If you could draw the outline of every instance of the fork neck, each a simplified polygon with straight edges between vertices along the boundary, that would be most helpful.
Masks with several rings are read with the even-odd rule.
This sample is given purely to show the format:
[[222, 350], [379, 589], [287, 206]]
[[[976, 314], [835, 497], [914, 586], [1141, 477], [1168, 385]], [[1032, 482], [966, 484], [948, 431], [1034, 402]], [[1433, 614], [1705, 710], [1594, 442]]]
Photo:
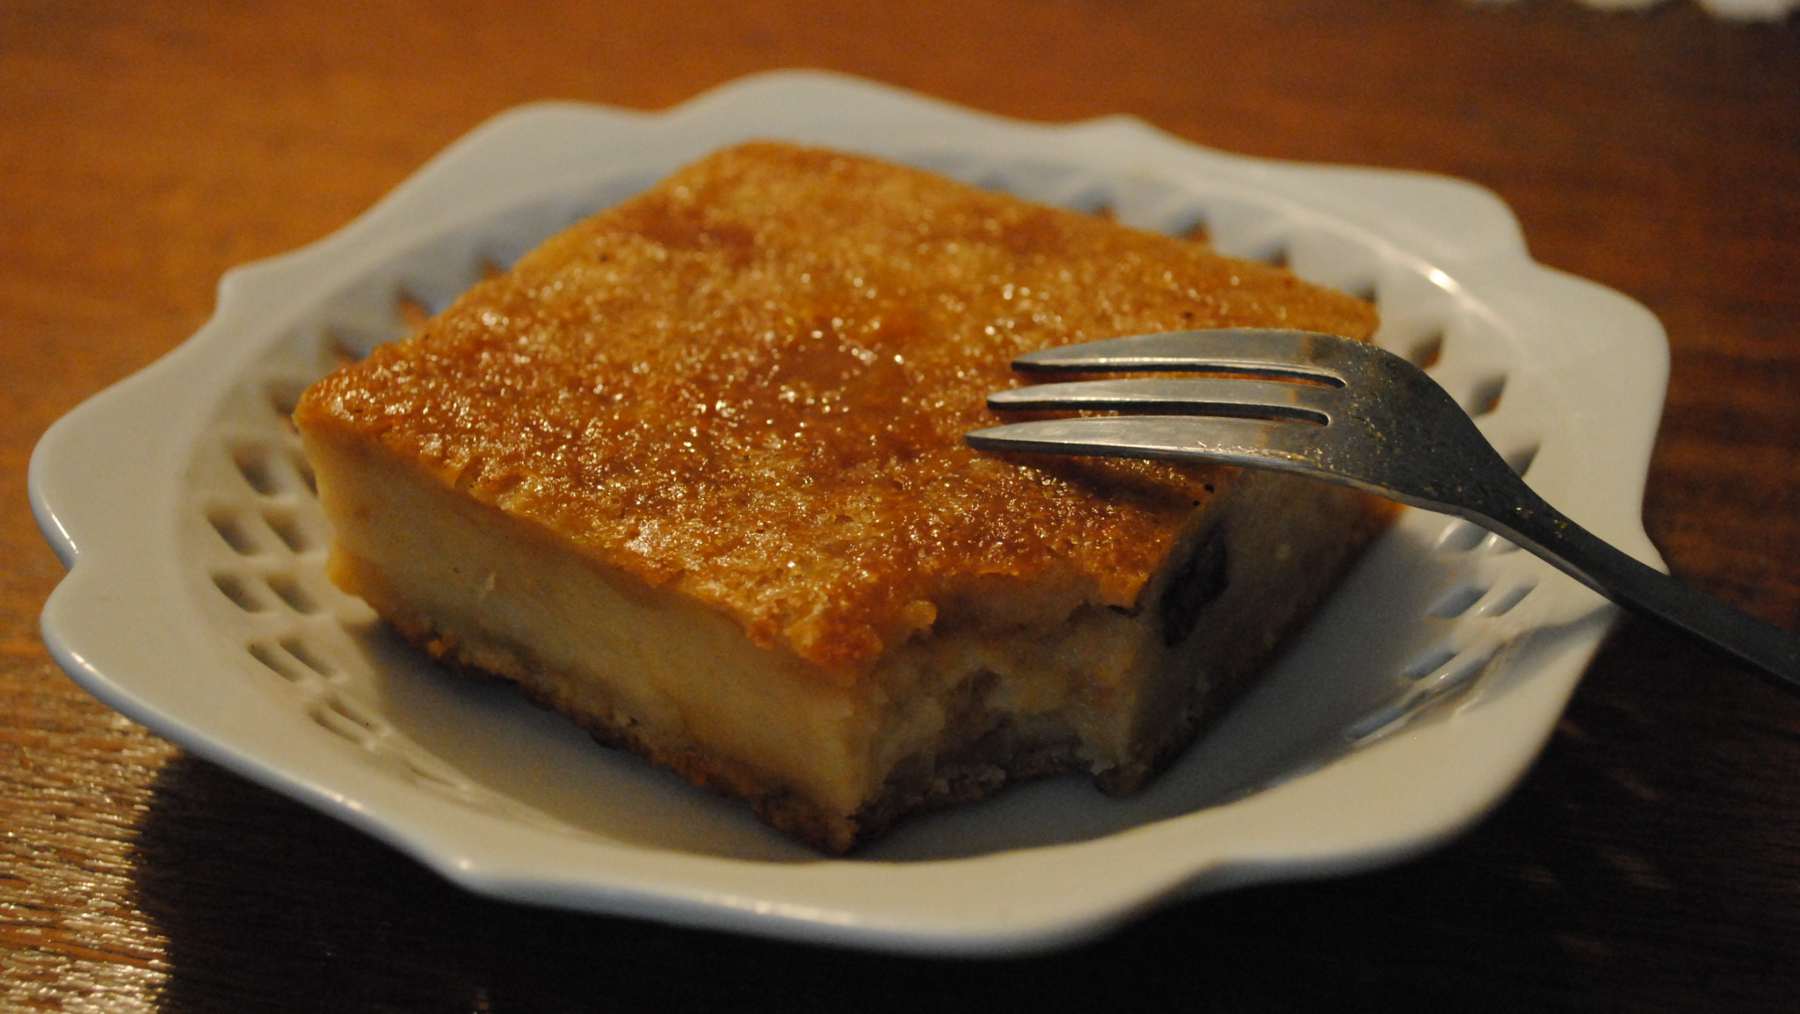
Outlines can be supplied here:
[[1800, 692], [1800, 637], [1759, 620], [1642, 563], [1586, 530], [1536, 495], [1521, 480], [1518, 501], [1483, 517], [1470, 518], [1492, 528], [1619, 605], [1683, 630], [1760, 669], [1785, 690]]

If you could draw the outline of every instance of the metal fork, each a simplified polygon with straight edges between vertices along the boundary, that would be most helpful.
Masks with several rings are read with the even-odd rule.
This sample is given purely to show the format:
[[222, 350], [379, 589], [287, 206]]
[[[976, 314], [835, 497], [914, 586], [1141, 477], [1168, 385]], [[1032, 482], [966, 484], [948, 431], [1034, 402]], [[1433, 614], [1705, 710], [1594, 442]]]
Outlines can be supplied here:
[[1109, 411], [1123, 414], [1023, 421], [966, 434], [969, 445], [982, 450], [1210, 461], [1279, 470], [1344, 484], [1410, 505], [1467, 519], [1524, 547], [1614, 602], [1687, 631], [1772, 675], [1787, 690], [1800, 691], [1800, 638], [1748, 616], [1641, 563], [1570, 521], [1532, 491], [1444, 390], [1409, 361], [1372, 345], [1331, 335], [1286, 330], [1222, 329], [1151, 334], [1042, 350], [1015, 359], [1014, 368], [1029, 373], [1194, 372], [1227, 376], [1093, 380], [1043, 384], [993, 393], [987, 404], [1000, 411]]

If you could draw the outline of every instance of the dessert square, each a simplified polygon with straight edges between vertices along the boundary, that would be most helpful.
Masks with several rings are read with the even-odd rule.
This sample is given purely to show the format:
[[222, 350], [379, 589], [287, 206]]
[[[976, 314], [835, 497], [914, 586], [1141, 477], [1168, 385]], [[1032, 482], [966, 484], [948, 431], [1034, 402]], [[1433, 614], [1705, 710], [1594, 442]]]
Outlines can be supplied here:
[[330, 575], [436, 658], [513, 682], [600, 737], [753, 805], [762, 819], [827, 851], [844, 852], [916, 810], [980, 798], [1019, 778], [1079, 770], [1109, 792], [1133, 792], [1173, 758], [1267, 660], [1390, 515], [1390, 507], [1344, 489], [1273, 474], [1161, 463], [988, 456], [965, 447], [961, 434], [993, 423], [985, 394], [1017, 382], [1007, 364], [1020, 353], [1056, 344], [1191, 327], [1281, 325], [1368, 338], [1376, 321], [1367, 303], [1304, 283], [1282, 269], [1219, 257], [1200, 245], [965, 186], [921, 171], [828, 151], [759, 142], [720, 152], [558, 235], [421, 327], [314, 385], [294, 412], [334, 534]]

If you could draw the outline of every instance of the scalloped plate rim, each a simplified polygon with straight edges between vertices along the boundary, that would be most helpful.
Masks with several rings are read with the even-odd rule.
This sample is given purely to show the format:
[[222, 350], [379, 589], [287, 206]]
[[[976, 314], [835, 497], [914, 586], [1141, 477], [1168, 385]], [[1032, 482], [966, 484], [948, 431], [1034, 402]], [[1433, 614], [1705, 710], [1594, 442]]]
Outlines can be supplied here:
[[[949, 120], [1058, 139], [1103, 132], [1127, 135], [1176, 155], [1273, 173], [1292, 187], [1322, 173], [1360, 178], [1396, 190], [1414, 181], [1452, 184], [1450, 191], [1482, 203], [1480, 212], [1507, 234], [1458, 267], [1473, 273], [1485, 260], [1572, 282], [1636, 308], [1623, 296], [1530, 262], [1516, 219], [1499, 199], [1481, 187], [1447, 178], [1374, 169], [1296, 165], [1205, 151], [1128, 117], [1112, 116], [1063, 125], [1019, 123], [860, 81], [812, 72], [779, 72], [742, 79], [662, 113], [623, 112], [565, 102], [535, 103], [495, 116], [441, 153], [358, 218], [330, 235], [293, 251], [230, 270], [221, 281], [216, 313], [194, 336], [142, 371], [89, 399], [51, 427], [34, 451], [29, 468], [31, 505], [45, 536], [71, 570], [46, 603], [42, 634], [60, 666], [100, 700], [200, 754], [361, 829], [472, 891], [496, 897], [837, 944], [923, 952], [1013, 953], [1070, 943], [1106, 930], [1176, 894], [1288, 877], [1315, 876], [1391, 861], [1430, 847], [1482, 816], [1528, 768], [1549, 728], [1517, 753], [1501, 787], [1428, 829], [1362, 849], [1325, 855], [1223, 855], [1202, 866], [1162, 866], [1116, 890], [1033, 915], [1032, 919], [950, 920], [903, 912], [818, 904], [817, 891], [735, 893], [727, 888], [738, 861], [682, 855], [657, 855], [662, 874], [628, 887], [613, 881], [581, 891], [531, 873], [530, 861], [508, 865], [363, 807], [346, 806], [346, 796], [292, 769], [268, 764], [199, 729], [90, 662], [65, 635], [81, 602], [82, 585], [103, 579], [107, 567], [85, 547], [81, 522], [64, 525], [74, 508], [57, 502], [64, 477], [56, 472], [58, 451], [125, 408], [135, 393], [175, 376], [211, 348], [233, 340], [223, 324], [288, 271], [302, 272], [314, 261], [381, 241], [383, 222], [428, 197], [434, 182], [507, 132], [533, 129], [545, 114], [576, 115], [610, 129], [651, 133], [677, 126], [703, 130], [707, 120], [741, 114], [772, 88], [820, 103], [850, 102], [871, 94], [923, 124]], [[1540, 687], [1559, 711], [1600, 639], [1596, 633], [1569, 677]], [[1184, 818], [1126, 834], [1159, 845], [1182, 844]], [[1654, 557], [1633, 505], [1631, 531], [1609, 533], [1642, 558]], [[1652, 328], [1638, 326], [1666, 378], [1667, 347], [1653, 318], [1637, 306]], [[1627, 473], [1641, 491], [1651, 438], [1632, 448]], [[1111, 852], [1111, 838], [1027, 851]], [[629, 849], [598, 846], [609, 859], [633, 865]], [[856, 860], [834, 860], [805, 868], [871, 867]], [[479, 831], [500, 820], [486, 815], [464, 814]], [[1392, 746], [1380, 744], [1355, 756], [1377, 759]], [[993, 863], [995, 856], [945, 861], [952, 864]], [[917, 863], [914, 874], [939, 863]], [[1660, 412], [1660, 388], [1650, 418]], [[388, 237], [382, 250], [401, 245]]]

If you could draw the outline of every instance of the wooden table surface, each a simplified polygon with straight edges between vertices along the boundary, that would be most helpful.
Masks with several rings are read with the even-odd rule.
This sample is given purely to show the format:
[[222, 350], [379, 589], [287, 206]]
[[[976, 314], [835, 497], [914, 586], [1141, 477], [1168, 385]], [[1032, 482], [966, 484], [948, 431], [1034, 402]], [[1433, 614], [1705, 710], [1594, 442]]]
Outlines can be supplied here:
[[1728, 25], [1679, 2], [1645, 15], [1607, 15], [1558, 0], [1499, 6], [1440, 0], [892, 4], [694, 3], [352, 5], [101, 3], [13, 0], [0, 7], [0, 631], [0, 1007], [224, 1009], [622, 1009], [1050, 1003], [1250, 1009], [1421, 1001], [1480, 1007], [1792, 1009], [1800, 989], [1800, 701], [1667, 631], [1626, 621], [1599, 655], [1540, 763], [1497, 812], [1449, 847], [1399, 867], [1346, 879], [1253, 889], [1177, 905], [1094, 945], [1047, 957], [993, 962], [937, 961], [836, 952], [476, 900], [351, 830], [184, 753], [86, 697], [51, 664], [36, 632], [37, 612], [61, 573], [26, 509], [26, 460], [53, 419], [177, 345], [206, 318], [221, 271], [313, 240], [352, 218], [443, 146], [491, 114], [528, 100], [563, 97], [653, 110], [754, 70], [805, 65], [848, 71], [1013, 116], [1057, 120], [1128, 111], [1201, 144], [1268, 157], [1372, 164], [1452, 174], [1492, 187], [1516, 210], [1537, 259], [1636, 297], [1668, 327], [1673, 371], [1644, 512], [1649, 532], [1679, 576], [1781, 626], [1800, 628], [1800, 24]]

